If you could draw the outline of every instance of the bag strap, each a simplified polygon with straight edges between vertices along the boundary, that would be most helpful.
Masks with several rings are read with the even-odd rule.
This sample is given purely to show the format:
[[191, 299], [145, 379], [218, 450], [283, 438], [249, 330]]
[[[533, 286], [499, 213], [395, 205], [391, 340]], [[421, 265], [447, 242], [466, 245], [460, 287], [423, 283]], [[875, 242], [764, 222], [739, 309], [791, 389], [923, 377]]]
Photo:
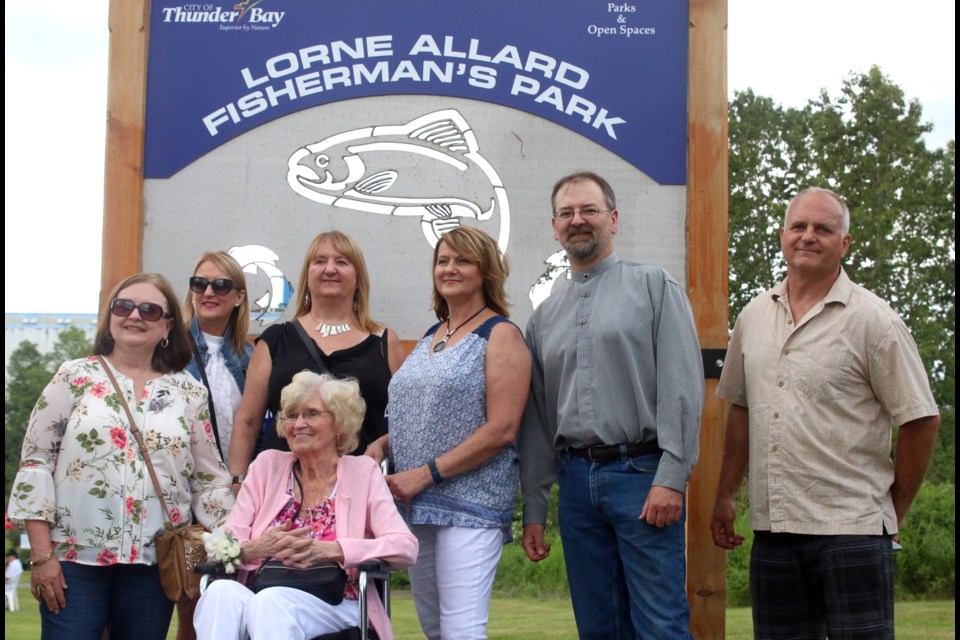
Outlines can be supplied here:
[[198, 347], [194, 341], [193, 350], [195, 358], [201, 377], [202, 381], [208, 392], [208, 398], [207, 398], [211, 424], [217, 448], [222, 461], [223, 459], [223, 454], [219, 432], [216, 417], [216, 413], [212, 396], [213, 392], [206, 375], [204, 362]]
[[291, 321], [307, 349], [317, 365], [318, 368], [315, 372], [322, 375], [329, 373], [328, 369], [323, 363], [315, 342], [310, 337], [305, 330], [299, 320], [295, 319]]
[[107, 374], [120, 400], [129, 420], [132, 432], [137, 442], [142, 457], [146, 465], [154, 487], [160, 501], [161, 506], [168, 521], [173, 525], [163, 494], [143, 438], [128, 404], [124, 394], [110, 368], [101, 355], [98, 355], [97, 358], [101, 366]]
[[388, 335], [389, 331], [387, 327], [383, 327], [383, 333], [381, 337], [381, 350], [380, 348], [381, 355], [384, 361], [387, 365], [389, 370], [389, 356]]

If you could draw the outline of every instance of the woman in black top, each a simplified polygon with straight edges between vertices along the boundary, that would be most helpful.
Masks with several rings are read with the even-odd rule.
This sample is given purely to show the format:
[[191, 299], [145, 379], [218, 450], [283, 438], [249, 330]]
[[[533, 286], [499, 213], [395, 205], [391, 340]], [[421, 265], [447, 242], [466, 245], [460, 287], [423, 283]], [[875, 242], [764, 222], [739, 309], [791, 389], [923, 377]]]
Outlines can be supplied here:
[[229, 456], [235, 491], [245, 474], [266, 412], [270, 418], [267, 431], [266, 448], [287, 449], [287, 443], [277, 436], [274, 422], [280, 406], [280, 393], [296, 373], [305, 369], [323, 373], [323, 369], [338, 377], [350, 377], [358, 380], [367, 411], [360, 435], [360, 443], [353, 453], [362, 453], [368, 444], [386, 433], [385, 412], [389, 379], [403, 361], [403, 351], [396, 333], [373, 320], [369, 312], [369, 277], [360, 247], [348, 236], [337, 230], [317, 235], [306, 253], [297, 289], [296, 319], [268, 327], [258, 339], [248, 370], [246, 384], [235, 422]]

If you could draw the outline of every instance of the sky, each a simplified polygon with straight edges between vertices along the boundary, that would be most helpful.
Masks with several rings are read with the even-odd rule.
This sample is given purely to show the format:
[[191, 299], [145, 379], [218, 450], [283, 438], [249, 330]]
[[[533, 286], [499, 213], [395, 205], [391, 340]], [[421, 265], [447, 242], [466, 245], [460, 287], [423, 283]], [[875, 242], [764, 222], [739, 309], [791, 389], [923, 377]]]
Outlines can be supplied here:
[[[5, 313], [97, 313], [101, 252], [108, 43], [108, 0], [5, 0]], [[728, 92], [750, 88], [784, 106], [801, 107], [825, 88], [834, 95], [850, 72], [864, 72], [874, 65], [924, 107], [924, 119], [935, 126], [926, 143], [931, 147], [941, 147], [955, 137], [955, 2], [951, 0], [728, 0]]]

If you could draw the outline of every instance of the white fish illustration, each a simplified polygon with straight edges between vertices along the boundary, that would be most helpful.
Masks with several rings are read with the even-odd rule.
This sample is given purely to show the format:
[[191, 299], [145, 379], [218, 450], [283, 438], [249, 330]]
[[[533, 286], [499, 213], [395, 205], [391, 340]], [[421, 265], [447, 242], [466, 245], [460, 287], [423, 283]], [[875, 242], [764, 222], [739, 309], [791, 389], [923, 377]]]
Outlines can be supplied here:
[[299, 149], [289, 157], [287, 179], [291, 188], [301, 196], [322, 204], [385, 215], [420, 217], [424, 236], [433, 248], [444, 233], [459, 226], [461, 217], [487, 221], [499, 214], [499, 247], [505, 252], [509, 236], [509, 204], [503, 182], [493, 167], [480, 152], [476, 136], [462, 115], [453, 108], [424, 115], [402, 125], [380, 125], [345, 131]]
[[251, 311], [257, 314], [255, 319], [261, 322], [261, 326], [268, 323], [262, 319], [269, 312], [280, 311], [284, 308], [293, 289], [282, 271], [276, 266], [279, 260], [279, 256], [268, 248], [258, 245], [233, 246], [228, 252], [241, 266], [244, 273], [256, 276], [260, 271], [269, 279], [269, 288], [258, 298], [254, 298], [254, 281], [248, 278], [248, 295], [251, 301]]

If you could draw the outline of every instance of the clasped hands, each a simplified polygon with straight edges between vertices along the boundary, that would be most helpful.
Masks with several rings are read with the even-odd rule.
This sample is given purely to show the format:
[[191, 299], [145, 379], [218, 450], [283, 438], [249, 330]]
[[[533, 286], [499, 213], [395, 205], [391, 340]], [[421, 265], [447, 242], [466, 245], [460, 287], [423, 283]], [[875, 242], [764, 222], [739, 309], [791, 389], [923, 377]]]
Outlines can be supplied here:
[[243, 546], [243, 559], [247, 561], [257, 559], [274, 559], [283, 561], [283, 565], [303, 568], [312, 566], [320, 562], [329, 561], [343, 562], [343, 552], [338, 542], [315, 540], [308, 535], [312, 528], [308, 527], [293, 528], [289, 521], [279, 526], [269, 529], [256, 539], [246, 542]]

